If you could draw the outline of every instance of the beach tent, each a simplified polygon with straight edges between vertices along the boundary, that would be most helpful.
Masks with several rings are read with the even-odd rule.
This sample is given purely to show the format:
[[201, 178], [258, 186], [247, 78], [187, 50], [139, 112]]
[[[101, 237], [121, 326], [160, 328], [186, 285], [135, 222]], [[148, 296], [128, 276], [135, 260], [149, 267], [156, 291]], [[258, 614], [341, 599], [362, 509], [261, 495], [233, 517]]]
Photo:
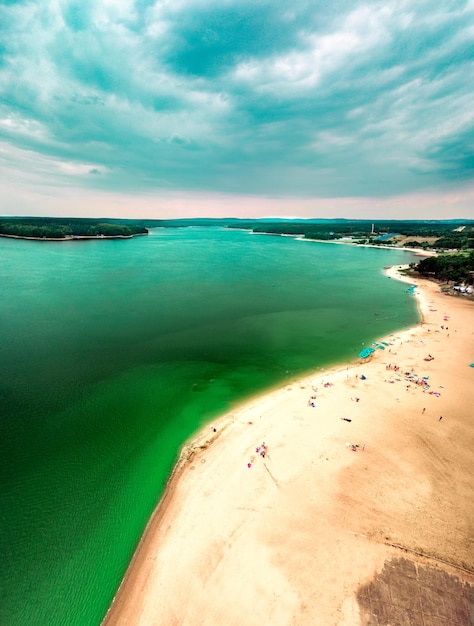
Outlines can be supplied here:
[[370, 354], [374, 352], [374, 349], [369, 347], [365, 348], [357, 355], [361, 358], [366, 358], [371, 355]]

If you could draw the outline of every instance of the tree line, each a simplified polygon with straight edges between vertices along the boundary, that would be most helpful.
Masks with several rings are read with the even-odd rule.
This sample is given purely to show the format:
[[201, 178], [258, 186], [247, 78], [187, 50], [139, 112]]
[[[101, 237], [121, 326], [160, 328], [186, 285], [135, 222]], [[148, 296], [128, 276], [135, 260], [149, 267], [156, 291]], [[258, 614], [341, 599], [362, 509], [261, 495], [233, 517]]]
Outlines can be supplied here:
[[444, 254], [434, 257], [428, 257], [422, 260], [417, 264], [412, 266], [420, 275], [448, 282], [450, 281], [472, 285], [474, 282], [474, 250], [468, 253], [448, 254]]
[[16, 218], [7, 220], [0, 220], [0, 234], [43, 239], [60, 239], [85, 236], [92, 237], [115, 237], [119, 236], [128, 237], [139, 234], [145, 234], [149, 231], [141, 224], [105, 221], [82, 219], [75, 219], [63, 220], [59, 218]]
[[[474, 248], [474, 221], [460, 222], [447, 221], [443, 222], [405, 221], [398, 221], [382, 220], [375, 223], [369, 220], [305, 221], [262, 222], [258, 220], [229, 224], [227, 228], [241, 228], [251, 230], [256, 233], [300, 236], [307, 239], [322, 240], [335, 240], [350, 236], [357, 243], [370, 243], [374, 245], [387, 245], [391, 242], [377, 240], [378, 236], [384, 233], [391, 233], [415, 238], [404, 244], [411, 247], [466, 250]], [[429, 243], [423, 239], [437, 237], [435, 243]], [[375, 232], [372, 232], [373, 225]]]

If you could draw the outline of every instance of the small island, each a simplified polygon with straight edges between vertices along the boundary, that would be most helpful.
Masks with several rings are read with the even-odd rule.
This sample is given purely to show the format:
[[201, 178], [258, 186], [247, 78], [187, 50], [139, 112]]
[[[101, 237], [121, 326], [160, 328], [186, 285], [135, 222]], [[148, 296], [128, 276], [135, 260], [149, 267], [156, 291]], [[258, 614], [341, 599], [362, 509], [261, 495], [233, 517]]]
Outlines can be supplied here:
[[0, 218], [0, 236], [5, 237], [45, 241], [67, 241], [74, 240], [131, 238], [135, 236], [148, 234], [148, 230], [141, 221], [121, 220], [73, 218], [17, 217]]

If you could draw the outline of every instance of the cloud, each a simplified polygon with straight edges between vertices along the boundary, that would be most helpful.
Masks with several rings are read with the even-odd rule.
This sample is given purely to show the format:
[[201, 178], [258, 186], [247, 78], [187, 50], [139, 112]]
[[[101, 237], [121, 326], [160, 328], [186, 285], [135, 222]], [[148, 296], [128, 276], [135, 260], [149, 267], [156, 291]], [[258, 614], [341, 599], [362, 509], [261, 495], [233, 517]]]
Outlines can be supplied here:
[[411, 2], [407, 0], [310, 2], [305, 0], [251, 2], [247, 0], [143, 0], [126, 3], [115, 0], [58, 0], [48, 3], [33, 0], [27, 3], [11, 2], [0, 5], [0, 139], [12, 156], [8, 169], [11, 175], [17, 162], [19, 180], [35, 182], [39, 171], [59, 187], [72, 180], [86, 189], [139, 194], [170, 192], [311, 198], [388, 197], [439, 189], [439, 193], [472, 179], [474, 52], [474, 4], [448, 0]]

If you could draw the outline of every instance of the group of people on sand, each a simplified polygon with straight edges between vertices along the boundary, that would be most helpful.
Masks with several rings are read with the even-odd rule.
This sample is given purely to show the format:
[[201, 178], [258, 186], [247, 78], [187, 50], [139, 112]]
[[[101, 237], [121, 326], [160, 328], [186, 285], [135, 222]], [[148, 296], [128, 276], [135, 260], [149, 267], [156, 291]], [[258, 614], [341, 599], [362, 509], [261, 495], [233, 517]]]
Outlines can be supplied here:
[[430, 387], [428, 382], [429, 378], [428, 376], [419, 377], [411, 372], [405, 372], [405, 381], [409, 383], [408, 388], [412, 384], [423, 387], [424, 390], [428, 390]]
[[[258, 454], [263, 458], [265, 458], [267, 453], [267, 446], [265, 442], [261, 442], [263, 443], [259, 446], [257, 446], [255, 450], [257, 454]], [[250, 460], [247, 464], [247, 467], [250, 468], [252, 467], [252, 463]]]
[[316, 407], [315, 400], [316, 402], [317, 396], [315, 395], [311, 395], [308, 401], [308, 406], [313, 407], [313, 408]]
[[[316, 407], [316, 402], [317, 398], [316, 393], [318, 391], [317, 387], [312, 387], [314, 393], [312, 394], [308, 400], [308, 406], [314, 408]], [[332, 387], [335, 383], [328, 382], [324, 382], [323, 385], [324, 388]]]
[[318, 389], [316, 388], [318, 387], [313, 386], [312, 389], [314, 393], [312, 394], [308, 400], [308, 406], [315, 408], [316, 407], [316, 403], [315, 402], [317, 398], [316, 393]]

